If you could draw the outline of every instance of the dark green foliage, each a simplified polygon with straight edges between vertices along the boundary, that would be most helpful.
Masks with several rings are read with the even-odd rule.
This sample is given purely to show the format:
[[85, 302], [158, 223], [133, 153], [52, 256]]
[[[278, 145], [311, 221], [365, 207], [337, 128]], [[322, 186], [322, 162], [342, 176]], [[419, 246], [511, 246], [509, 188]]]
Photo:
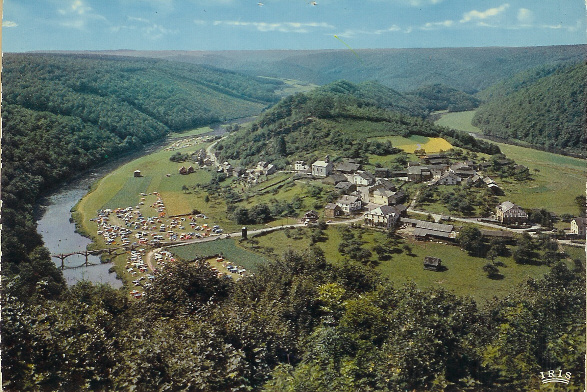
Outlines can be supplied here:
[[584, 155], [587, 140], [584, 132], [585, 116], [584, 110], [587, 75], [587, 64], [540, 68], [532, 72], [528, 72], [493, 87], [485, 93], [487, 102], [478, 109], [472, 123], [481, 128], [485, 134], [505, 139], [525, 142], [548, 151], [564, 151], [576, 154]]
[[583, 361], [585, 341], [585, 324], [584, 320], [585, 300], [585, 274], [575, 274], [568, 269], [564, 263], [558, 263], [542, 281], [530, 281], [502, 300], [494, 301], [487, 309], [487, 339], [481, 348], [484, 366], [489, 382], [499, 389], [516, 390], [537, 390], [540, 386], [527, 383], [532, 377], [524, 375], [536, 374], [544, 369], [563, 369], [572, 373], [573, 383], [581, 383], [585, 375]]
[[481, 257], [485, 252], [485, 248], [484, 244], [482, 240], [482, 235], [479, 229], [474, 226], [463, 226], [460, 230], [457, 236], [457, 240], [460, 245], [471, 255]]
[[[321, 250], [313, 247], [302, 253], [287, 252], [280, 260], [261, 266], [257, 274], [234, 283], [218, 277], [205, 263], [188, 264], [178, 261], [159, 274], [143, 299], [130, 301], [124, 292], [84, 282], [70, 288], [59, 300], [43, 300], [41, 304], [26, 305], [9, 295], [2, 296], [3, 335], [2, 339], [4, 391], [49, 390], [126, 390], [261, 391], [346, 391], [369, 390], [393, 391], [416, 390], [536, 390], [536, 386], [528, 382], [540, 371], [551, 367], [572, 372], [574, 385], [580, 386], [583, 378], [585, 289], [583, 268], [573, 271], [558, 263], [542, 281], [531, 280], [503, 300], [495, 300], [483, 311], [470, 299], [457, 297], [443, 290], [420, 290], [412, 285], [394, 289], [370, 268], [351, 261], [339, 266], [327, 263]], [[550, 247], [545, 237], [541, 246]]]
[[423, 86], [416, 90], [408, 93], [410, 95], [419, 98], [424, 107], [430, 111], [447, 110], [451, 112], [465, 111], [474, 109], [480, 104], [480, 100], [471, 95], [447, 86], [439, 84]]

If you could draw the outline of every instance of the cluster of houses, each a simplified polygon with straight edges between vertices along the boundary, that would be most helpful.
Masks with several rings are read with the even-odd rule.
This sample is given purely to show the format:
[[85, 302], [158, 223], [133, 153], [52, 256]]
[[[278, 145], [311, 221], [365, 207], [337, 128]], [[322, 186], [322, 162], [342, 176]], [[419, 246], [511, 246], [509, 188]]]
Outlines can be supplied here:
[[301, 173], [311, 173], [312, 177], [329, 179], [337, 184], [341, 181], [340, 189], [345, 190], [351, 184], [366, 186], [372, 184], [378, 179], [396, 179], [414, 183], [427, 182], [431, 185], [445, 185], [474, 184], [483, 183], [496, 194], [502, 192], [494, 180], [478, 173], [492, 164], [487, 162], [476, 163], [472, 161], [467, 161], [450, 164], [449, 159], [443, 154], [430, 154], [423, 157], [421, 162], [410, 162], [405, 170], [391, 170], [383, 168], [375, 169], [374, 174], [360, 170], [360, 165], [351, 159], [347, 159], [342, 162], [332, 163], [327, 156], [324, 160], [318, 160], [309, 166], [303, 161], [296, 161], [294, 165], [294, 171]]
[[277, 168], [272, 163], [261, 161], [253, 168], [246, 169], [242, 167], [234, 167], [228, 162], [223, 162], [217, 166], [217, 171], [225, 173], [228, 176], [232, 176], [240, 178], [246, 181], [250, 184], [256, 184], [262, 181], [262, 179], [269, 175], [273, 174], [277, 172]]

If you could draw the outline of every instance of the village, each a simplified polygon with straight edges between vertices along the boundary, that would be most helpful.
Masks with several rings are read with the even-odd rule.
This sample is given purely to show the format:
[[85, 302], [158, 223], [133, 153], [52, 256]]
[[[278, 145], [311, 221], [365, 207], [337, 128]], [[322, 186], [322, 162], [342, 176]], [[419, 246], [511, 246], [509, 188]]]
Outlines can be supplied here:
[[[544, 228], [530, 222], [528, 212], [522, 207], [508, 200], [498, 203], [488, 216], [468, 217], [433, 214], [418, 209], [418, 195], [422, 190], [439, 186], [485, 188], [494, 196], [504, 196], [504, 192], [495, 180], [485, 173], [491, 167], [510, 167], [510, 172], [527, 175], [528, 169], [507, 159], [490, 161], [459, 160], [446, 153], [418, 154], [419, 161], [407, 163], [405, 169], [395, 170], [376, 168], [371, 172], [363, 169], [360, 160], [347, 158], [332, 160], [327, 156], [310, 164], [299, 159], [286, 170], [279, 170], [271, 162], [261, 161], [253, 168], [234, 167], [228, 162], [219, 163], [210, 148], [184, 154], [177, 152], [174, 156], [179, 166], [176, 175], [188, 176], [198, 170], [207, 169], [235, 178], [237, 183], [252, 187], [265, 183], [273, 175], [280, 173], [290, 174], [295, 181], [320, 183], [335, 190], [338, 198], [324, 205], [322, 211], [308, 210], [291, 227], [316, 226], [320, 221], [330, 224], [361, 223], [363, 227], [384, 230], [391, 230], [419, 241], [434, 241], [438, 243], [457, 244], [458, 232], [462, 224], [473, 224], [482, 227], [483, 237], [511, 241], [515, 233], [540, 231]], [[122, 246], [129, 249], [125, 271], [133, 276], [133, 284], [139, 288], [148, 288], [155, 273], [176, 260], [168, 247], [220, 238], [224, 231], [220, 226], [209, 222], [209, 217], [197, 211], [181, 216], [168, 216], [163, 198], [158, 192], [140, 193], [138, 205], [101, 210], [94, 220], [98, 226], [97, 235], [103, 237], [106, 244], [112, 246]], [[245, 269], [224, 259], [221, 254], [216, 254], [208, 260], [218, 274], [237, 279], [251, 273]], [[586, 218], [573, 218], [564, 236], [568, 240], [585, 237]], [[423, 269], [443, 271], [442, 260], [432, 256], [426, 256], [423, 261]], [[174, 151], [202, 143], [202, 138], [194, 138], [175, 143], [167, 150]], [[425, 187], [412, 194], [405, 190], [414, 184]], [[246, 236], [246, 228], [242, 232], [224, 234], [222, 237]], [[132, 296], [139, 299], [142, 295], [142, 291], [133, 289]], [[138, 169], [133, 172], [133, 177], [141, 177], [143, 173]]]

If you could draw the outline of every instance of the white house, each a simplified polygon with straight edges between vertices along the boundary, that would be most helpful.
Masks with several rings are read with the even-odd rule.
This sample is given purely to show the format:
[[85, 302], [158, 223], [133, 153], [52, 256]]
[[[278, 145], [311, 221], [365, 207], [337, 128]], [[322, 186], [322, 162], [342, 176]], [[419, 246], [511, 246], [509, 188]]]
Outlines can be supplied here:
[[318, 177], [326, 177], [331, 174], [333, 169], [333, 165], [331, 162], [321, 161], [317, 161], [312, 164], [312, 175]]
[[516, 224], [527, 223], [528, 219], [528, 214], [520, 207], [509, 201], [505, 201], [496, 207], [496, 216], [500, 223], [509, 224], [515, 223]]
[[384, 205], [374, 209], [365, 213], [364, 216], [364, 223], [369, 226], [389, 228], [394, 226], [398, 220], [400, 216], [400, 212], [395, 208], [391, 206]]
[[346, 214], [350, 214], [356, 211], [359, 211], [362, 207], [362, 203], [361, 198], [357, 196], [348, 195], [344, 195], [337, 200], [336, 204], [341, 207], [342, 211]]
[[587, 222], [587, 218], [583, 217], [578, 217], [580, 218], [575, 218], [571, 220], [571, 228], [570, 232], [581, 237], [585, 237], [586, 234], [586, 230], [585, 230]]
[[294, 170], [298, 172], [307, 172], [309, 169], [308, 165], [306, 165], [305, 161], [296, 161], [294, 165]]
[[375, 181], [375, 177], [369, 173], [364, 171], [359, 171], [355, 173], [354, 173], [352, 178], [353, 180], [352, 182], [357, 185], [362, 186], [367, 186], [372, 185]]

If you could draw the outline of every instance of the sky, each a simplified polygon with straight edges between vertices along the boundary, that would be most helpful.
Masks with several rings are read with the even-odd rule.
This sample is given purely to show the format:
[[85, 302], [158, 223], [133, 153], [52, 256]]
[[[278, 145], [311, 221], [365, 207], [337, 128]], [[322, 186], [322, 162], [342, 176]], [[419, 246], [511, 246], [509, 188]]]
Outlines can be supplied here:
[[316, 0], [140, 0], [3, 0], [2, 51], [7, 52], [22, 52], [38, 50], [220, 50], [390, 48], [515, 46], [539, 46], [581, 44], [587, 41], [585, 0]]

